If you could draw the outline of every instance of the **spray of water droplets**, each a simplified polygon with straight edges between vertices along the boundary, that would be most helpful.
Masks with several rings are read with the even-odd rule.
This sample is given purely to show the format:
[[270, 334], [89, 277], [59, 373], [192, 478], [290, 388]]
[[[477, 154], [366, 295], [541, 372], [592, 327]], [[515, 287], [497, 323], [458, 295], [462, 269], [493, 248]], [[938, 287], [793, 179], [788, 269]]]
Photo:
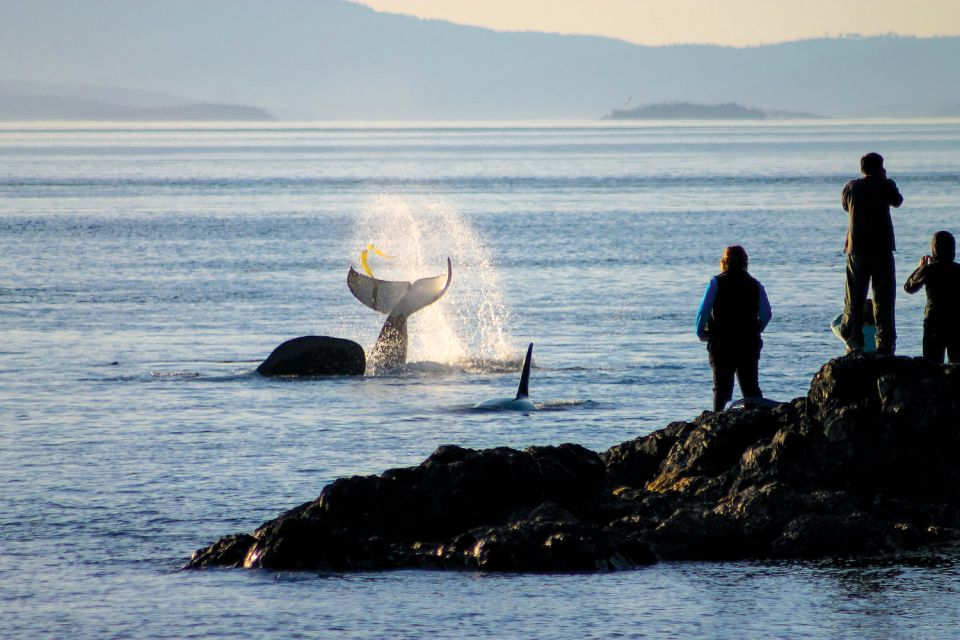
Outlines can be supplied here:
[[378, 279], [410, 281], [444, 274], [447, 256], [451, 258], [453, 275], [450, 288], [440, 301], [414, 314], [408, 322], [408, 362], [437, 362], [473, 368], [483, 368], [517, 358], [509, 330], [509, 314], [503, 300], [497, 275], [488, 249], [469, 222], [447, 202], [436, 198], [391, 195], [377, 197], [359, 216], [350, 248], [351, 260], [356, 265], [359, 252], [370, 243], [393, 257], [389, 259], [371, 255], [370, 262], [374, 274]]

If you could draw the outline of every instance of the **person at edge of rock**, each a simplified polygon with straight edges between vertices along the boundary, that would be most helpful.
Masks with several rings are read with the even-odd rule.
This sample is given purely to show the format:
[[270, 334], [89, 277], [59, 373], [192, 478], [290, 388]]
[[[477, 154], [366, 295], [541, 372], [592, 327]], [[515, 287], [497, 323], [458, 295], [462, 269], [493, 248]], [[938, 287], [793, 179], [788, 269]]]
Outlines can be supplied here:
[[[876, 328], [873, 302], [871, 298], [866, 298], [863, 308], [863, 324], [862, 328], [863, 340], [863, 349], [864, 353], [873, 353], [876, 349]], [[841, 330], [842, 322], [844, 314], [842, 312], [834, 318], [831, 324], [831, 328], [834, 334], [842, 341], [846, 343], [842, 335]]]
[[763, 285], [747, 273], [748, 259], [746, 251], [739, 245], [725, 247], [720, 263], [721, 273], [712, 277], [701, 301], [696, 320], [696, 332], [699, 339], [706, 343], [713, 375], [713, 411], [722, 411], [732, 398], [735, 374], [746, 404], [763, 399], [758, 380], [759, 357], [763, 345], [761, 334], [772, 317], [771, 307]]
[[895, 265], [894, 260], [895, 240], [890, 207], [899, 207], [904, 200], [894, 181], [887, 178], [882, 156], [871, 152], [861, 157], [861, 171], [864, 177], [850, 181], [843, 187], [841, 199], [842, 207], [850, 215], [844, 250], [847, 258], [844, 316], [840, 333], [846, 344], [847, 352], [862, 352], [864, 348], [862, 331], [863, 321], [862, 311], [868, 288], [872, 284], [876, 325], [876, 350], [878, 354], [894, 354], [896, 346], [895, 311]]
[[946, 231], [937, 231], [931, 241], [931, 255], [921, 257], [919, 265], [906, 281], [903, 289], [911, 295], [925, 287], [927, 299], [925, 307], [923, 341], [923, 358], [942, 365], [946, 351], [950, 363], [960, 363], [960, 264], [955, 262], [956, 246], [954, 235]]

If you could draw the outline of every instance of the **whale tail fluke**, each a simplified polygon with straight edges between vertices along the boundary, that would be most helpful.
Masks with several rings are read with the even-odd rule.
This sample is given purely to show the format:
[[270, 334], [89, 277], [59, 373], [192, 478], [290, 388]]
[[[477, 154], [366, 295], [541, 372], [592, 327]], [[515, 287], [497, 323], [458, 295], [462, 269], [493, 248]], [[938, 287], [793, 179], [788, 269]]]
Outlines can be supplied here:
[[361, 303], [388, 316], [374, 346], [371, 359], [378, 368], [391, 369], [405, 364], [408, 340], [406, 322], [409, 316], [439, 300], [449, 288], [452, 278], [451, 258], [447, 257], [447, 274], [428, 278], [420, 279], [412, 283], [406, 282], [380, 280], [357, 272], [351, 267], [348, 273], [347, 282], [351, 292]]
[[533, 343], [530, 343], [528, 347], [524, 362], [516, 399], [525, 399], [529, 397], [529, 382], [531, 362], [532, 357]]
[[389, 315], [400, 315], [407, 317], [439, 300], [446, 292], [450, 285], [452, 278], [452, 270], [451, 261], [447, 257], [447, 273], [443, 275], [416, 280], [409, 288], [405, 295], [401, 298], [391, 310]]
[[411, 287], [411, 283], [407, 282], [379, 280], [357, 272], [351, 266], [347, 278], [348, 288], [357, 300], [372, 309], [381, 313], [388, 314], [404, 296]]
[[436, 277], [420, 279], [412, 283], [400, 281], [390, 281], [377, 279], [357, 272], [351, 267], [348, 273], [347, 281], [349, 290], [361, 303], [381, 313], [408, 317], [417, 311], [437, 301], [448, 290], [452, 277], [451, 261], [447, 257], [447, 273]]

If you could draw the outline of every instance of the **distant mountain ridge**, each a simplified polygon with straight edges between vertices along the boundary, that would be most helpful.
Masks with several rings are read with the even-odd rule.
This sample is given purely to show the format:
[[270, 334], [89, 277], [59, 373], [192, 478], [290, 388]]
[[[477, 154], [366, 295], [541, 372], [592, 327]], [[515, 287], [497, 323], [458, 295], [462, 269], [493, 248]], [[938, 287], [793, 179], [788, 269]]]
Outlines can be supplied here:
[[116, 120], [139, 121], [255, 121], [273, 120], [271, 114], [261, 108], [237, 105], [200, 103], [188, 103], [149, 107], [115, 103], [99, 100], [57, 95], [43, 95], [5, 92], [0, 89], [0, 120]]
[[706, 119], [735, 120], [798, 119], [818, 119], [823, 117], [803, 112], [769, 111], [748, 107], [735, 103], [705, 105], [682, 102], [663, 103], [643, 105], [629, 110], [615, 109], [603, 119], [612, 120], [634, 120], [679, 119], [701, 120]]
[[928, 116], [960, 104], [960, 37], [927, 38], [895, 37], [820, 39], [744, 48], [698, 45], [647, 47], [607, 38], [536, 33], [508, 33], [380, 12], [341, 0], [275, 0], [264, 2], [224, 0], [144, 2], [120, 0], [6, 2], [0, 26], [0, 79], [126, 87], [161, 94], [189, 96], [202, 103], [256, 105], [273, 113], [298, 112], [320, 119], [497, 119], [598, 118], [631, 96], [639, 103], [746, 104], [765, 111], [807, 112], [840, 117], [889, 116]]
[[954, 104], [956, 105], [947, 106], [937, 110], [931, 114], [934, 117], [960, 117], [960, 104]]

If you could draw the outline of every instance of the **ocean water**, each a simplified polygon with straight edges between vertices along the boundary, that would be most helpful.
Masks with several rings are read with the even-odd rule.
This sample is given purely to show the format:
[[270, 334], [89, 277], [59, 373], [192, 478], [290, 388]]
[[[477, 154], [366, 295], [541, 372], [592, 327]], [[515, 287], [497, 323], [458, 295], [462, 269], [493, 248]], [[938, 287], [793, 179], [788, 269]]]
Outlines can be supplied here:
[[[938, 563], [858, 567], [825, 563], [665, 563], [638, 571], [592, 575], [494, 575], [413, 571], [337, 574], [178, 570], [194, 550], [228, 533], [249, 531], [286, 509], [313, 498], [334, 478], [416, 464], [441, 444], [519, 447], [577, 441], [597, 451], [699, 413], [710, 406], [710, 374], [705, 351], [692, 332], [697, 304], [726, 244], [742, 243], [774, 306], [760, 365], [765, 395], [784, 400], [803, 395], [819, 365], [843, 350], [828, 326], [842, 305], [846, 219], [838, 195], [865, 151], [880, 151], [906, 199], [896, 214], [898, 279], [903, 282], [938, 228], [960, 232], [960, 120], [766, 123], [303, 125], [4, 124], [0, 126], [0, 539], [0, 638], [831, 637], [946, 637], [960, 625], [960, 563], [950, 556]], [[449, 255], [454, 279], [444, 299], [410, 319], [410, 362], [406, 369], [353, 379], [268, 380], [252, 372], [277, 344], [300, 335], [335, 335], [372, 346], [384, 318], [351, 298], [345, 274], [370, 242], [393, 258], [371, 257], [371, 269], [382, 279], [412, 279], [442, 274]], [[531, 395], [541, 410], [530, 415], [474, 412], [473, 403], [514, 392], [526, 343], [535, 342]], [[898, 292], [899, 353], [919, 355], [923, 298]]]

